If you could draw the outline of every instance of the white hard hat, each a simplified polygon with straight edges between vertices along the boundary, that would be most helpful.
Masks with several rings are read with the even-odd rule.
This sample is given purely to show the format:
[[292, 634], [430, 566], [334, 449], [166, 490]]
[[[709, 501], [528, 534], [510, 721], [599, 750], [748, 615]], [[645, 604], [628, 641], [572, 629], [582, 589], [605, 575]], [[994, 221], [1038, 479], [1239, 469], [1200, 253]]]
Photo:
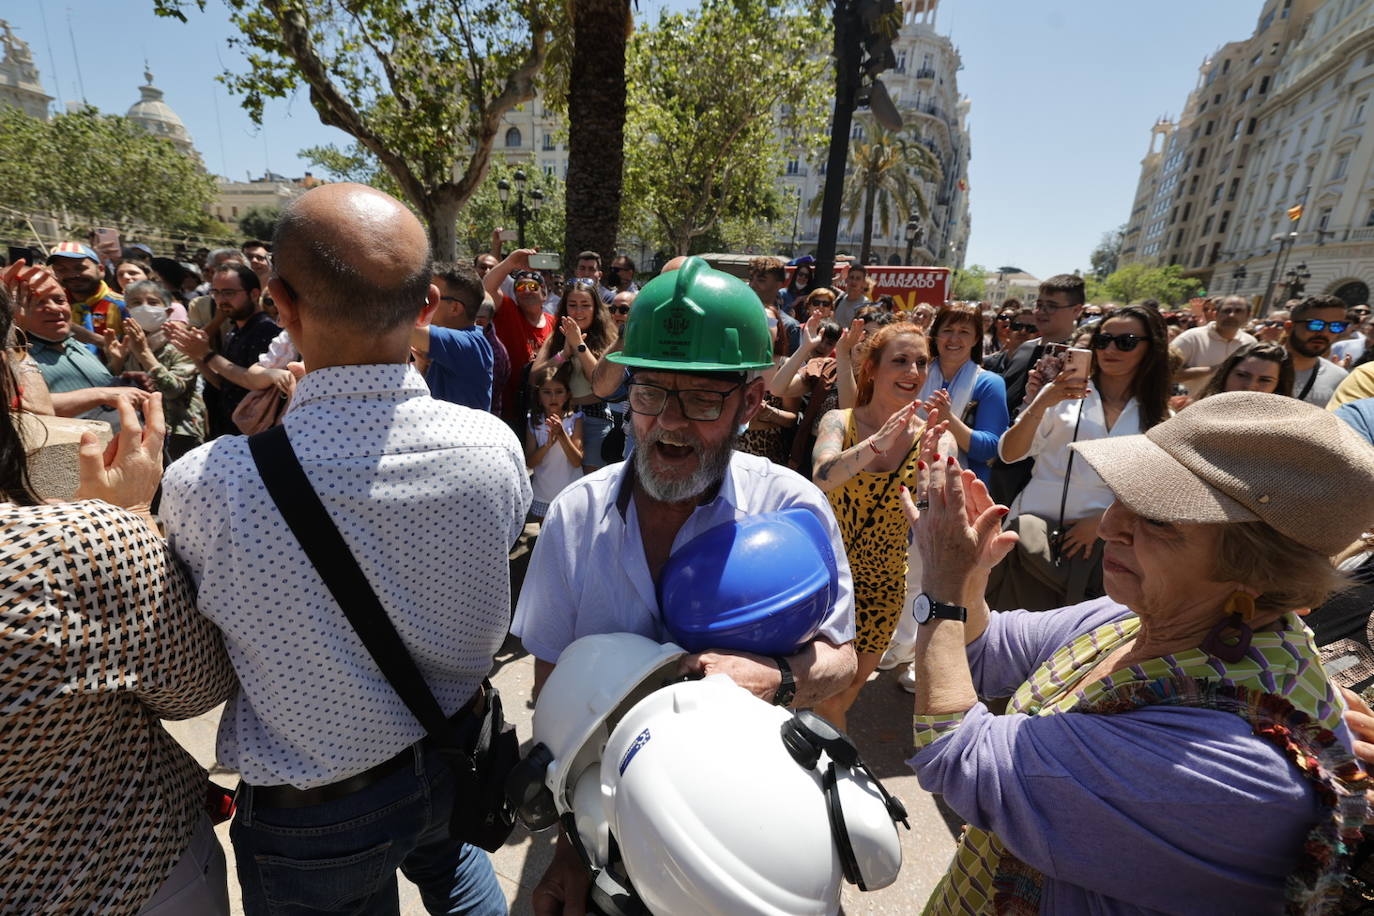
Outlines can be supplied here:
[[[605, 815], [637, 896], [652, 913], [679, 916], [740, 914], [826, 914], [838, 911], [841, 885], [849, 874], [859, 875], [863, 887], [875, 889], [893, 881], [902, 858], [889, 797], [860, 764], [836, 766], [826, 750], [806, 745], [803, 761], [784, 738], [795, 719], [786, 710], [766, 704], [721, 674], [698, 681], [673, 684], [646, 697], [621, 718], [605, 747], [600, 770]], [[837, 828], [834, 806], [842, 812]]]
[[598, 763], [604, 743], [615, 723], [615, 712], [631, 707], [641, 696], [662, 686], [665, 679], [676, 674], [677, 660], [686, 652], [672, 643], [663, 644], [636, 634], [618, 633], [586, 636], [566, 646], [541, 690], [535, 709], [533, 723], [534, 741], [545, 746], [552, 757], [543, 780], [551, 791], [559, 815], [573, 811], [573, 791], [583, 770]]

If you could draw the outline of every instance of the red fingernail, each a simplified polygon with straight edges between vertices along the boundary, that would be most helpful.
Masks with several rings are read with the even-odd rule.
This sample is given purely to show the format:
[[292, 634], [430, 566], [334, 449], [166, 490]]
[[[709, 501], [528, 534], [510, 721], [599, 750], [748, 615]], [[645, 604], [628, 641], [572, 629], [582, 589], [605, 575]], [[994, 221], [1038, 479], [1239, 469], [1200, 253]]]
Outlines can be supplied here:
[[936, 452], [933, 456], [933, 460], [936, 462], [940, 462], [941, 456], [937, 453]]
[[927, 466], [925, 462], [918, 460], [918, 469], [922, 470], [926, 470]]
[[950, 456], [947, 459], [947, 464], [952, 467], [955, 463], [954, 457]]
[[1010, 510], [1009, 507], [999, 507], [998, 512], [999, 517], [1004, 517], [1008, 515]]

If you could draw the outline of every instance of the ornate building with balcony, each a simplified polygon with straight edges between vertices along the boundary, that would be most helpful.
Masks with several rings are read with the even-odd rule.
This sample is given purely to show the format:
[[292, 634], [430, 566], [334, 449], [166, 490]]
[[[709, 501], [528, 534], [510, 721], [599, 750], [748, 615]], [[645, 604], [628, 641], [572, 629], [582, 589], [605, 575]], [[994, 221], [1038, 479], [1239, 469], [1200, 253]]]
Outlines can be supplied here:
[[[942, 173], [936, 180], [921, 183], [928, 208], [927, 215], [904, 214], [886, 227], [874, 226], [872, 250], [881, 264], [905, 264], [907, 219], [915, 216], [921, 227], [921, 241], [913, 247], [913, 262], [960, 267], [965, 256], [970, 228], [968, 166], [971, 156], [968, 120], [970, 101], [958, 93], [957, 74], [963, 63], [953, 43], [935, 30], [939, 0], [904, 0], [903, 23], [893, 46], [898, 66], [880, 75], [904, 121], [901, 135], [924, 145], [941, 165]], [[789, 160], [780, 182], [795, 206], [789, 251], [799, 255], [816, 249], [820, 218], [811, 214], [812, 202], [822, 195], [825, 181], [825, 148]], [[853, 224], [841, 218], [836, 250], [858, 256], [864, 229], [857, 219]], [[861, 141], [875, 128], [872, 116], [862, 109], [855, 116], [850, 140]]]
[[31, 117], [41, 120], [48, 120], [52, 97], [46, 94], [28, 44], [17, 37], [9, 23], [0, 18], [0, 51], [4, 52], [0, 60], [0, 106], [17, 108]]

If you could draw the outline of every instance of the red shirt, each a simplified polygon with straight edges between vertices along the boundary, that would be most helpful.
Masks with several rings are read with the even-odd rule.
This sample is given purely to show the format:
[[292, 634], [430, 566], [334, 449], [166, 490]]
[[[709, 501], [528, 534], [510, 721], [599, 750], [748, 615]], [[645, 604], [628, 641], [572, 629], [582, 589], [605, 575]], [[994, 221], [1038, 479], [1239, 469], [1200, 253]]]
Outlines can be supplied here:
[[516, 302], [507, 296], [503, 296], [501, 306], [496, 310], [493, 320], [496, 335], [506, 348], [510, 362], [510, 374], [502, 401], [503, 411], [509, 419], [522, 419], [517, 416], [520, 388], [526, 381], [525, 369], [533, 360], [542, 345], [553, 332], [554, 324], [552, 317], [541, 312], [542, 327], [530, 324]]

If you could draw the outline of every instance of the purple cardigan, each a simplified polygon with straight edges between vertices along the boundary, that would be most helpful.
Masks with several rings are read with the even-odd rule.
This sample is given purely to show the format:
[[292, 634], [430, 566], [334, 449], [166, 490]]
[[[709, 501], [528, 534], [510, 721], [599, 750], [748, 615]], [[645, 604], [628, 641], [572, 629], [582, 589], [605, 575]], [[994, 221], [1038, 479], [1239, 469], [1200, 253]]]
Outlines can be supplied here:
[[[1237, 715], [1214, 710], [1159, 706], [1111, 716], [1068, 713], [1034, 717], [1018, 714], [994, 716], [979, 702], [950, 734], [921, 750], [909, 761], [923, 789], [940, 794], [968, 823], [996, 834], [1012, 854], [1044, 874], [1042, 913], [1282, 913], [1283, 885], [1320, 810], [1312, 788], [1275, 745], [1252, 734], [1249, 725]], [[1128, 609], [1105, 598], [1052, 612], [993, 612], [987, 632], [966, 649], [979, 696], [1008, 697], [1055, 651], [1078, 636], [1130, 614]], [[1349, 747], [1349, 732], [1339, 737]]]

